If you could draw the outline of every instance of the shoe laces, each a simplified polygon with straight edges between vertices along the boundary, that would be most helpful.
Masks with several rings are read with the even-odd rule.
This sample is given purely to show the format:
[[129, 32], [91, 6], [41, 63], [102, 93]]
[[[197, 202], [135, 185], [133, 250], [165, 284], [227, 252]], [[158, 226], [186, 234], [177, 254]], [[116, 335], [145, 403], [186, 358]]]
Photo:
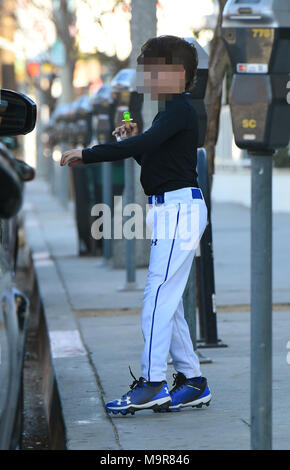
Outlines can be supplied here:
[[130, 365], [129, 368], [130, 373], [134, 380], [132, 384], [130, 386], [130, 390], [125, 394], [121, 397], [123, 398], [127, 395], [132, 393], [132, 391], [138, 387], [140, 387], [144, 386], [144, 381], [143, 377], [141, 377], [138, 379], [136, 378], [132, 372]]
[[173, 388], [170, 393], [174, 393], [182, 387], [186, 382], [186, 380], [184, 376], [179, 373], [175, 374], [173, 374], [174, 381], [173, 382]]

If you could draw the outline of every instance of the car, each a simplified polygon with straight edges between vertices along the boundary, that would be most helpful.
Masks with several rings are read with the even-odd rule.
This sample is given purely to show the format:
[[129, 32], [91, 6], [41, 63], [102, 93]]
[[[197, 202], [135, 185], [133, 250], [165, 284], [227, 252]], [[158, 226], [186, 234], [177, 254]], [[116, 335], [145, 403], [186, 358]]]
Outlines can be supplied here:
[[17, 216], [23, 201], [23, 185], [34, 178], [34, 169], [21, 160], [17, 160], [8, 145], [8, 137], [27, 134], [34, 129], [37, 116], [37, 110], [36, 105], [30, 98], [23, 94], [12, 90], [0, 89], [0, 96], [0, 298], [0, 427], [0, 450], [18, 449], [20, 445], [22, 422], [22, 403], [23, 387], [22, 374], [24, 355], [25, 336], [29, 307], [29, 302], [25, 295], [14, 286], [14, 276], [17, 258]]

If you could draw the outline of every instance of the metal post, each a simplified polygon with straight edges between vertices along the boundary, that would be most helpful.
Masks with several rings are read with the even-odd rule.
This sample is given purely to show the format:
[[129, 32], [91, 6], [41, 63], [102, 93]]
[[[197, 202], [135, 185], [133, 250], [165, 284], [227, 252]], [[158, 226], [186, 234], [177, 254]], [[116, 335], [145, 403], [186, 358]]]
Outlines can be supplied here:
[[198, 183], [203, 193], [208, 211], [208, 223], [200, 242], [200, 249], [201, 255], [196, 261], [198, 277], [198, 300], [199, 306], [200, 338], [198, 348], [225, 347], [227, 346], [218, 339], [215, 297], [214, 259], [213, 252], [213, 243], [211, 217], [211, 200], [206, 150], [201, 147], [198, 151], [198, 162], [197, 166], [198, 178]]
[[43, 120], [42, 122], [43, 117], [42, 113], [43, 109], [43, 105], [45, 104], [44, 93], [41, 87], [41, 83], [43, 75], [41, 71], [38, 78], [38, 110], [39, 118], [37, 122], [36, 132], [37, 160], [36, 159], [37, 171], [37, 175], [43, 177], [47, 178], [47, 163], [45, 157], [44, 159], [43, 150], [42, 134], [43, 132]]
[[52, 149], [51, 160], [50, 178], [51, 186], [51, 190], [53, 195], [56, 196], [57, 194], [57, 176], [56, 163], [53, 158], [53, 155], [54, 151], [60, 151], [59, 145], [58, 143], [54, 145]]
[[[135, 288], [136, 276], [136, 268], [135, 251], [136, 241], [134, 237], [133, 239], [125, 241], [126, 247], [126, 257], [125, 261], [126, 267], [126, 279], [127, 287]], [[134, 160], [131, 158], [125, 160], [125, 204], [129, 204], [134, 202]]]
[[195, 268], [195, 260], [193, 259], [190, 273], [188, 279], [187, 284], [184, 291], [183, 296], [184, 316], [186, 320], [188, 325], [193, 346], [196, 351], [196, 297], [195, 292], [196, 286], [195, 277], [196, 279]]
[[[63, 168], [59, 167], [58, 172], [59, 174], [59, 169], [61, 169], [61, 171], [59, 177], [59, 194], [60, 200], [65, 209], [66, 208], [68, 207], [68, 168], [67, 166]], [[67, 143], [65, 142], [61, 142], [61, 152], [64, 153], [67, 149]]]
[[[195, 256], [193, 260], [190, 273], [188, 279], [187, 284], [184, 291], [183, 296], [184, 316], [187, 322], [194, 350], [198, 356], [201, 364], [205, 364], [212, 363], [212, 360], [208, 357], [206, 357], [197, 350], [197, 337], [196, 320], [197, 322], [196, 313], [196, 258], [200, 256], [199, 247], [196, 251]], [[168, 362], [172, 364], [172, 359]]]
[[[112, 208], [112, 162], [103, 162], [102, 165], [102, 202], [111, 208]], [[110, 259], [112, 255], [112, 240], [109, 238], [103, 238], [103, 255], [106, 260]]]
[[251, 220], [251, 445], [253, 450], [266, 450], [271, 449], [272, 443], [272, 167], [273, 161], [272, 154], [253, 155], [251, 166], [251, 195], [252, 199]]

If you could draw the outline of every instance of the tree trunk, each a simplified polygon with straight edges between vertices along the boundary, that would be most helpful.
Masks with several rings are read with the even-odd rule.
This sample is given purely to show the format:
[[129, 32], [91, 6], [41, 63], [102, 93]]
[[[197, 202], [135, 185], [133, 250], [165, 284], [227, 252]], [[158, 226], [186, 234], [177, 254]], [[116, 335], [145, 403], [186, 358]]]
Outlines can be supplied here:
[[[129, 64], [130, 68], [136, 68], [136, 59], [140, 52], [142, 44], [151, 37], [155, 37], [157, 33], [156, 4], [158, 0], [131, 0], [131, 9], [132, 15], [130, 25], [132, 48]], [[145, 197], [143, 189], [140, 183], [140, 167], [134, 160], [134, 174], [135, 202], [142, 207], [144, 216], [143, 223], [143, 232], [145, 237], [146, 229], [146, 225], [145, 221], [147, 198]], [[143, 124], [143, 131], [150, 127], [155, 114], [158, 112], [158, 102], [152, 102], [148, 96], [144, 97], [142, 112]], [[143, 239], [136, 239], [136, 267], [142, 267], [148, 265], [150, 246], [149, 240]], [[125, 263], [125, 239], [120, 240], [114, 240], [114, 263], [115, 267], [123, 267]]]
[[212, 188], [212, 184], [214, 171], [215, 147], [218, 139], [220, 116], [223, 82], [227, 65], [229, 61], [227, 51], [222, 38], [222, 32], [221, 28], [222, 20], [222, 15], [226, 0], [219, 0], [220, 10], [213, 40], [212, 39], [209, 61], [209, 76], [205, 100], [208, 114], [208, 123], [205, 144], [205, 148], [207, 153], [207, 157], [209, 174], [210, 188]]
[[[136, 68], [136, 59], [140, 52], [142, 45], [151, 37], [157, 36], [156, 0], [132, 0], [131, 4], [132, 6], [131, 32], [132, 48], [130, 59], [130, 65], [132, 68]], [[146, 205], [148, 202], [147, 198], [140, 183], [140, 166], [134, 161], [135, 169], [135, 202], [142, 206], [144, 215], [143, 224], [143, 232], [146, 233], [146, 223], [145, 219], [146, 213]], [[142, 113], [143, 123], [143, 131], [147, 129], [151, 126], [154, 116], [158, 111], [158, 102], [153, 102], [144, 96]], [[150, 246], [149, 240], [143, 239], [145, 240], [136, 240], [136, 258], [137, 266], [147, 266], [149, 258]]]
[[60, 69], [60, 76], [62, 84], [62, 94], [58, 102], [61, 103], [69, 103], [74, 99], [73, 80], [73, 75], [78, 53], [75, 38], [70, 35], [69, 28], [73, 22], [74, 12], [69, 10], [67, 0], [61, 0], [57, 3], [53, 2], [53, 18], [56, 29], [58, 39], [61, 41], [65, 49], [65, 64]]

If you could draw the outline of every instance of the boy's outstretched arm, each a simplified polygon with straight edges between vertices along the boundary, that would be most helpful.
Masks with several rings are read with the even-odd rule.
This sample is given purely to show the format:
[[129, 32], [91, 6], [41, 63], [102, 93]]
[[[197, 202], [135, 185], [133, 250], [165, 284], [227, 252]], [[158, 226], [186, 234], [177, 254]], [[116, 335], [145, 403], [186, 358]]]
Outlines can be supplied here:
[[174, 135], [178, 132], [186, 127], [188, 120], [189, 112], [189, 108], [181, 103], [175, 103], [175, 107], [171, 105], [166, 111], [160, 113], [159, 117], [155, 120], [150, 128], [144, 132], [136, 136], [130, 137], [122, 141], [97, 145], [90, 148], [86, 148], [82, 149], [82, 159], [83, 163], [90, 163], [119, 160], [136, 156], [136, 160], [140, 165], [140, 154], [147, 151], [155, 148]]

